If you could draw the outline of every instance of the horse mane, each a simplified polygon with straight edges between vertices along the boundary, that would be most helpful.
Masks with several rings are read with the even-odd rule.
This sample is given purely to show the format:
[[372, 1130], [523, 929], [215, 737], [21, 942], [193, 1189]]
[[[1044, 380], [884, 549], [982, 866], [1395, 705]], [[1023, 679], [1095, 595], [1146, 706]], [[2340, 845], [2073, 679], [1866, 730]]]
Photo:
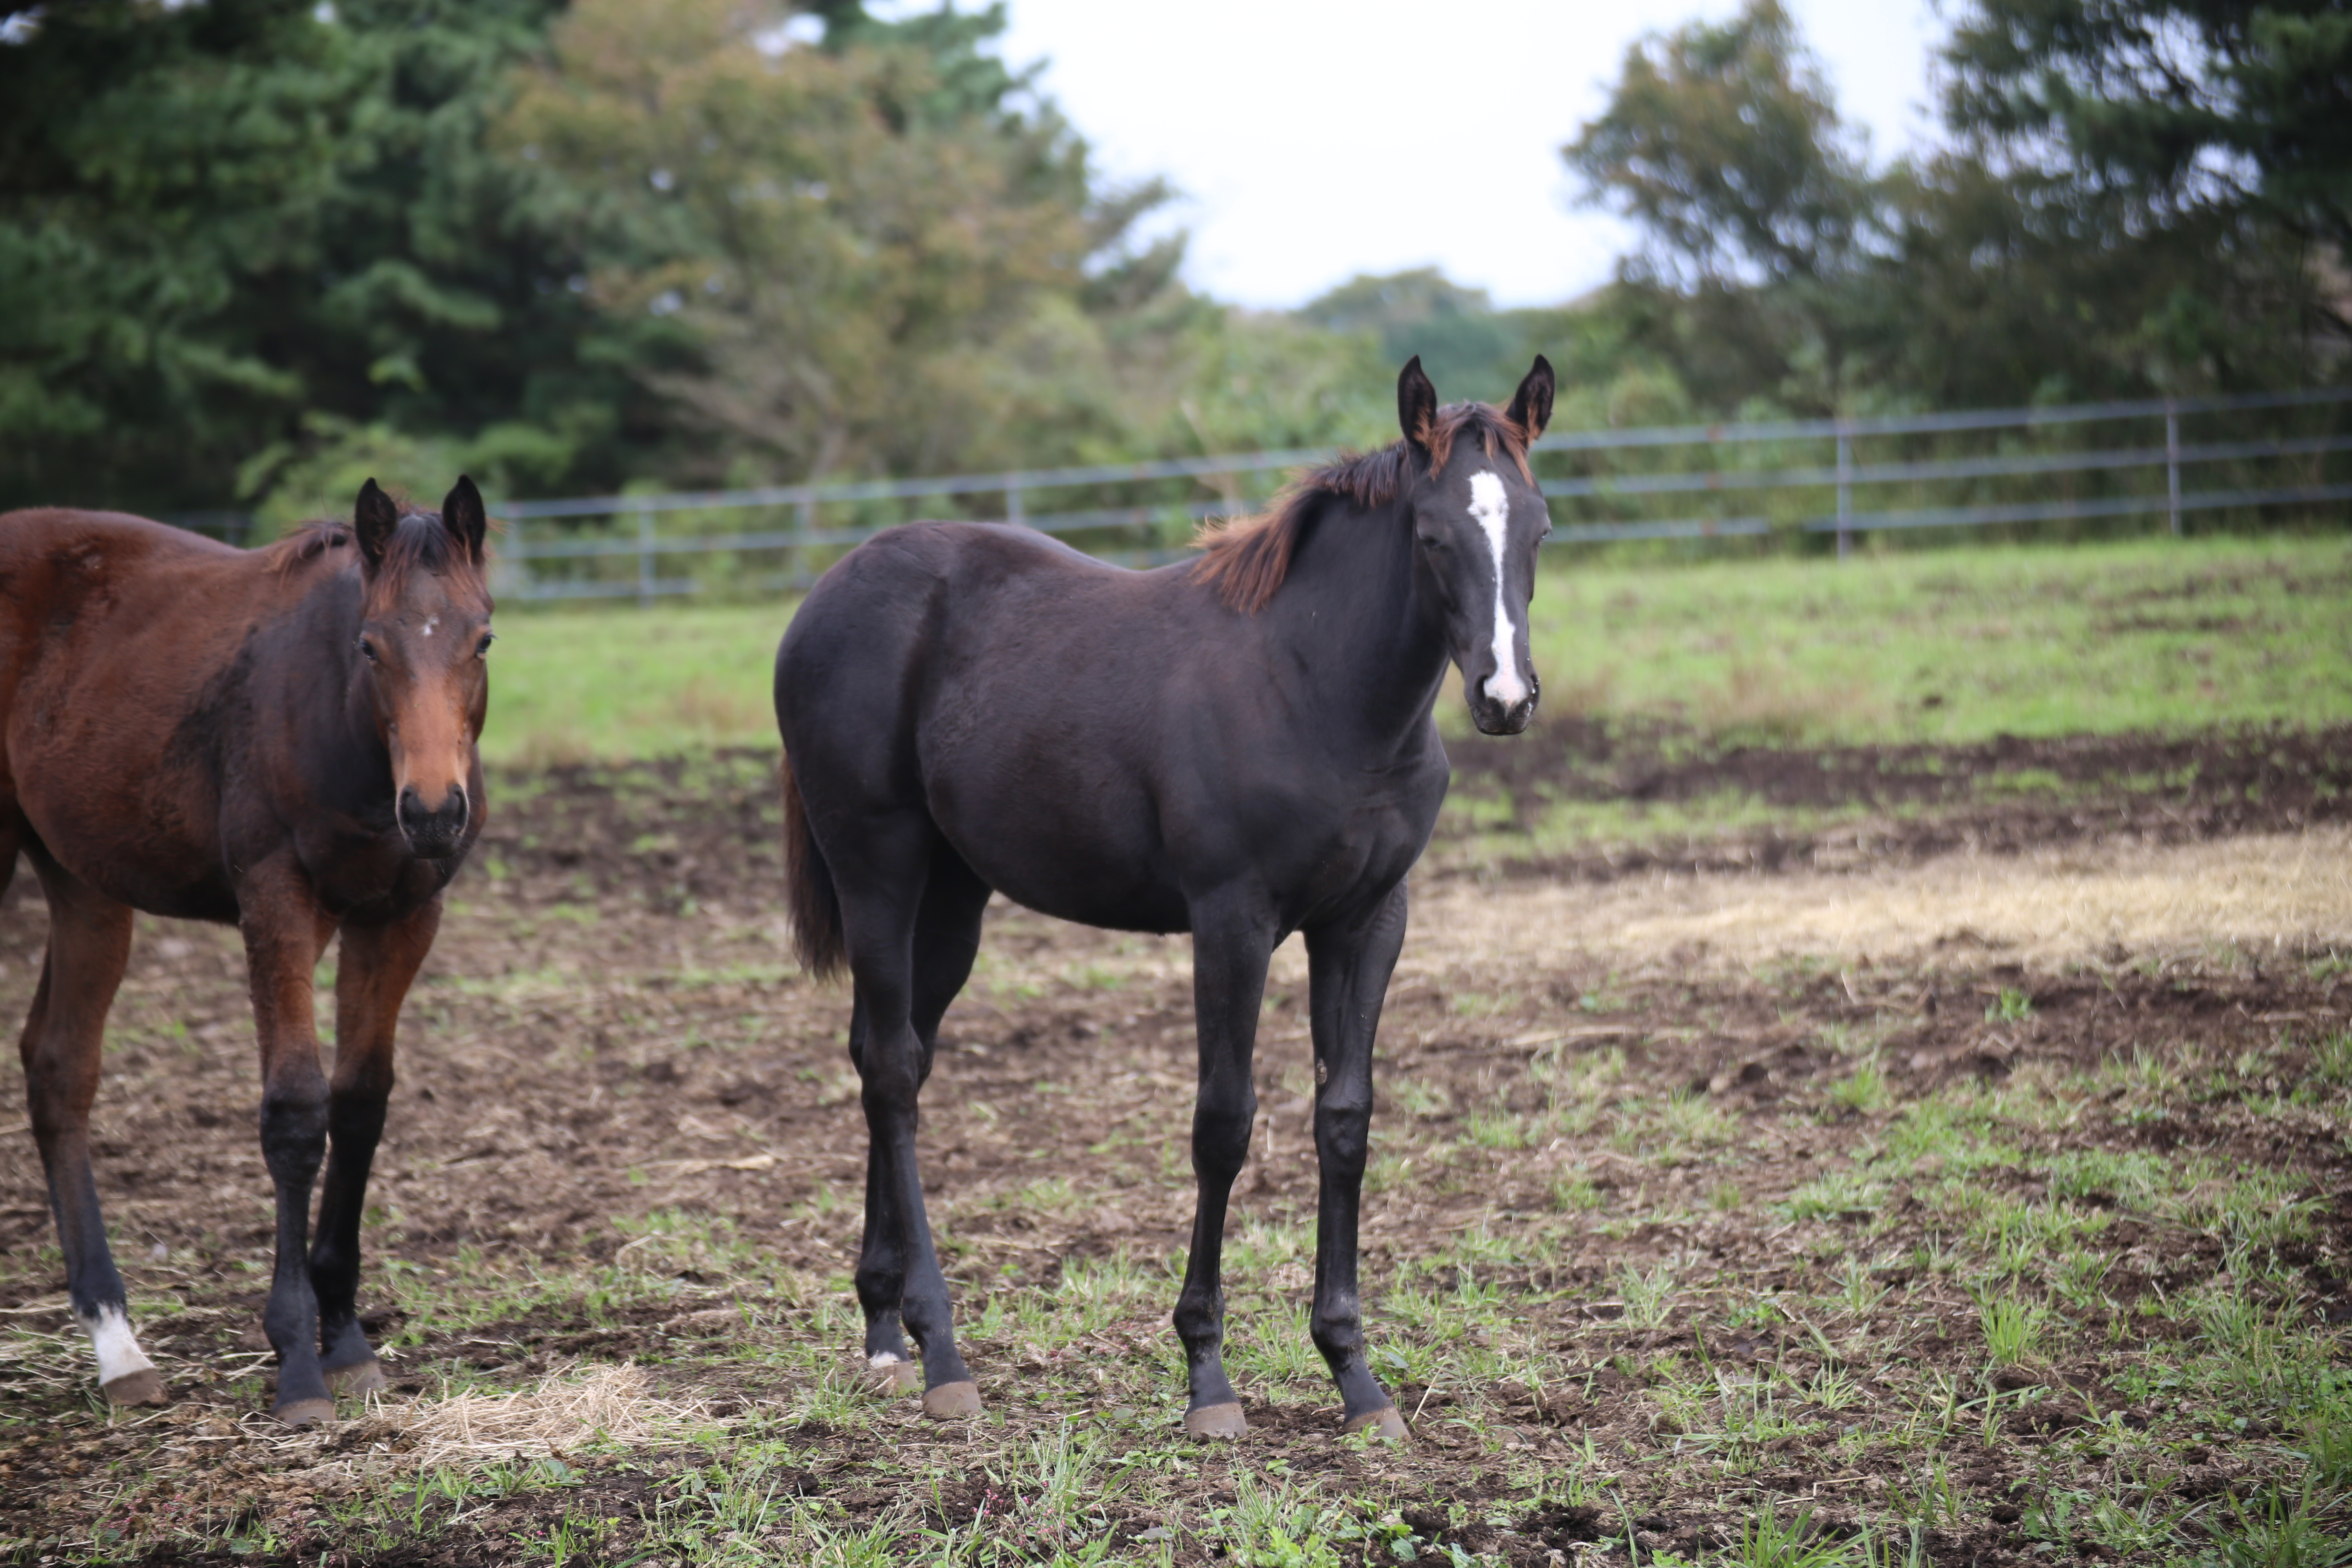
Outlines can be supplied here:
[[[372, 579], [369, 599], [371, 610], [399, 598], [409, 574], [420, 571], [450, 578], [454, 591], [488, 596], [488, 586], [478, 565], [443, 524], [437, 512], [415, 508], [404, 497], [394, 496], [402, 516], [386, 547], [383, 563]], [[304, 521], [266, 549], [272, 569], [283, 578], [340, 550], [352, 547], [357, 540], [352, 524], [345, 521], [320, 519]]]
[[1297, 546], [1325, 500], [1343, 498], [1367, 509], [1392, 503], [1422, 473], [1439, 471], [1449, 461], [1454, 442], [1466, 434], [1478, 439], [1490, 460], [1503, 451], [1532, 484], [1526, 458], [1529, 433], [1504, 411], [1484, 403], [1465, 403], [1444, 407], [1420, 434], [1428, 455], [1425, 466], [1418, 450], [1403, 438], [1370, 452], [1350, 454], [1299, 478], [1264, 513], [1208, 523], [1193, 542], [1203, 553], [1194, 565], [1195, 580], [1214, 585], [1223, 603], [1251, 616], [1259, 612], [1286, 581]]

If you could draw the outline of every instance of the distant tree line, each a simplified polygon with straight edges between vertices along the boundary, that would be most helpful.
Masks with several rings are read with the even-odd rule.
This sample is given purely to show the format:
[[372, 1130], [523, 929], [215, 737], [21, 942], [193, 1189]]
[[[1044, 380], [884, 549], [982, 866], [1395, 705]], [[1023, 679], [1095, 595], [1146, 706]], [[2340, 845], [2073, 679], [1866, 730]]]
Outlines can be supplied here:
[[1506, 387], [1539, 348], [1563, 370], [1562, 420], [1589, 424], [2294, 385], [2338, 374], [2352, 312], [2352, 16], [2324, 0], [1969, 0], [1944, 51], [1946, 145], [1874, 169], [1776, 0], [1643, 42], [1629, 53], [1607, 109], [1563, 151], [1591, 199], [1630, 216], [1644, 237], [1605, 289], [1554, 309], [1505, 311], [1432, 271], [1357, 279], [1294, 313], [1236, 311], [1181, 285], [1181, 237], [1147, 237], [1166, 188], [1107, 183], [1054, 105], [993, 52], [1003, 6], [877, 20], [851, 0], [83, 0], [30, 7], [0, 0], [0, 506], [46, 500], [170, 510], [238, 503], [279, 520], [333, 501], [370, 472], [439, 476], [464, 467], [501, 495], [935, 472], [1383, 438], [1394, 363], [1420, 352], [1448, 395]]
[[2352, 325], [2352, 13], [2337, 0], [1965, 0], [1942, 53], [1944, 144], [1874, 171], [1778, 0], [1752, 0], [1735, 18], [1644, 39], [1628, 52], [1607, 107], [1562, 153], [1589, 200], [1629, 216], [1643, 238], [1604, 289], [1558, 309], [1499, 312], [1433, 273], [1360, 280], [1307, 308], [1310, 321], [1380, 330], [1391, 352], [1427, 342], [1491, 382], [1538, 345], [1561, 363], [1564, 418], [1588, 426], [1785, 413], [1817, 415], [2294, 387], [2342, 376]]

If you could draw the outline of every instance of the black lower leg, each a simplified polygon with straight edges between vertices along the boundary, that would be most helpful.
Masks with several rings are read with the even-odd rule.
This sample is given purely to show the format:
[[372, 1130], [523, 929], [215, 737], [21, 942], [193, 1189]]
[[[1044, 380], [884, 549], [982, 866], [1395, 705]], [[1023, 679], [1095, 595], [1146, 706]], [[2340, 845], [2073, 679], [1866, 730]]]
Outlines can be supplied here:
[[51, 1205], [68, 1272], [68, 1296], [75, 1319], [88, 1326], [110, 1311], [127, 1319], [126, 1286], [111, 1256], [86, 1142], [58, 1137], [42, 1149]]
[[1252, 1071], [1255, 1029], [1276, 931], [1255, 903], [1244, 898], [1194, 907], [1194, 1002], [1201, 1065], [1191, 1142], [1198, 1192], [1191, 1255], [1173, 1321], [1187, 1355], [1189, 1393], [1187, 1428], [1201, 1436], [1234, 1436], [1243, 1430], [1237, 1396], [1222, 1362], [1225, 1306], [1222, 1289], [1222, 1244], [1232, 1185], [1244, 1163], [1256, 1110]]
[[310, 1254], [309, 1272], [319, 1317], [319, 1340], [324, 1370], [337, 1372], [374, 1363], [374, 1352], [357, 1320], [356, 1299], [361, 1260], [360, 1231], [373, 1156], [380, 1141], [385, 1117], [385, 1096], [371, 1092], [335, 1096], [329, 1113], [329, 1152], [323, 1174], [317, 1237]]
[[1173, 1321], [1188, 1359], [1189, 1406], [1192, 1410], [1237, 1404], [1239, 1399], [1222, 1363], [1225, 1313], [1221, 1278], [1222, 1243], [1232, 1186], [1244, 1161], [1256, 1103], [1244, 1077], [1238, 1101], [1212, 1106], [1207, 1100], [1196, 1110], [1192, 1140], [1197, 1187], [1196, 1212], [1186, 1273]]
[[264, 1160], [272, 1178], [277, 1212], [275, 1270], [264, 1320], [267, 1334], [278, 1358], [278, 1410], [329, 1397], [319, 1352], [319, 1304], [307, 1259], [310, 1200], [325, 1150], [328, 1115], [326, 1088], [313, 1074], [308, 1082], [272, 1087], [266, 1092], [260, 1120]]
[[906, 1280], [905, 1260], [898, 1243], [898, 1223], [882, 1143], [877, 1140], [869, 1140], [865, 1220], [855, 1284], [866, 1321], [864, 1350], [871, 1363], [877, 1366], [912, 1360], [901, 1326], [900, 1305]]
[[1372, 1426], [1393, 1435], [1402, 1435], [1390, 1395], [1369, 1369], [1363, 1332], [1359, 1271], [1359, 1219], [1373, 1097], [1373, 1047], [1381, 1005], [1404, 932], [1406, 913], [1402, 885], [1355, 923], [1308, 932], [1312, 1028], [1318, 1071], [1315, 1130], [1319, 1173], [1316, 1277], [1310, 1332], [1342, 1395], [1345, 1417], [1351, 1429]]
[[910, 1127], [893, 1159], [894, 1200], [907, 1267], [899, 1300], [904, 1327], [920, 1350], [926, 1389], [971, 1382], [955, 1341], [951, 1303], [921, 1202]]
[[[1318, 1142], [1323, 1163], [1318, 1204], [1318, 1238], [1311, 1334], [1342, 1395], [1345, 1417], [1349, 1421], [1391, 1406], [1391, 1398], [1369, 1369], [1362, 1327], [1357, 1242], [1364, 1129], [1369, 1114], [1346, 1118], [1318, 1114]], [[1338, 1152], [1352, 1151], [1352, 1161]]]

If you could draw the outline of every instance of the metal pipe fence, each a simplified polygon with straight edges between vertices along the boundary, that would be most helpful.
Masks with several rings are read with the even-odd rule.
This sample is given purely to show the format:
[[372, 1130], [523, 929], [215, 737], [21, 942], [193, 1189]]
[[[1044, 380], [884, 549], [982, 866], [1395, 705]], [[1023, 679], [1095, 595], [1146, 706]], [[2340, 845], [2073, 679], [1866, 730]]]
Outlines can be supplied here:
[[[1554, 432], [1537, 442], [1530, 462], [1555, 512], [1555, 545], [1831, 534], [1842, 560], [1866, 533], [1938, 529], [2104, 525], [2115, 520], [2161, 515], [2177, 536], [2189, 515], [2274, 514], [2279, 508], [2336, 509], [2352, 496], [2352, 431], [2343, 427], [2352, 387], [2288, 393], [1860, 417]], [[512, 530], [499, 552], [501, 598], [540, 600], [745, 595], [803, 589], [833, 557], [886, 527], [919, 515], [1023, 522], [1124, 564], [1177, 560], [1200, 521], [1264, 502], [1279, 477], [1335, 456], [1312, 448], [925, 479], [510, 501], [491, 508]]]

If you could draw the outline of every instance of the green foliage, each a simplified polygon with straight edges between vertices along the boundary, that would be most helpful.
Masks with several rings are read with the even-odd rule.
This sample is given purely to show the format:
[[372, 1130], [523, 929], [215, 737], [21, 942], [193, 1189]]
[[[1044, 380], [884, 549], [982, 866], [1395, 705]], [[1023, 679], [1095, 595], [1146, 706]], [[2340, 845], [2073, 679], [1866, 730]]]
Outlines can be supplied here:
[[68, 501], [155, 511], [256, 502], [267, 525], [342, 508], [369, 474], [436, 496], [463, 468], [497, 494], [1024, 466], [1235, 447], [1382, 439], [1390, 424], [1373, 335], [1223, 310], [1173, 282], [1183, 238], [1138, 235], [1165, 186], [1106, 184], [1057, 111], [992, 50], [1004, 14], [940, 7], [884, 23], [847, 2], [821, 7], [821, 43], [781, 4], [524, 0], [215, 0], [189, 7], [97, 0], [20, 17], [0, 49], [0, 504]]
[[2240, 206], [2343, 250], [2352, 240], [2352, 139], [2345, 134], [2343, 83], [2352, 68], [2352, 16], [2327, 0], [1974, 0], [1947, 49], [1952, 113], [2020, 156], [2061, 159], [2089, 180], [2119, 190], [2149, 212]]
[[[1874, 173], [1841, 123], [1817, 71], [1778, 0], [1753, 0], [1729, 23], [1697, 23], [1634, 46], [1608, 107], [1563, 152], [1589, 195], [1640, 224], [1645, 242], [1586, 312], [1617, 323], [1621, 370], [1645, 364], [1672, 375], [1709, 412], [1859, 412], [2291, 384], [2328, 374], [2343, 355], [2341, 285], [2326, 283], [2349, 230], [2339, 89], [2352, 26], [2318, 0], [2289, 6], [2087, 0], [1983, 0], [1962, 16], [1948, 49], [1947, 147]], [[2187, 47], [2193, 69], [2156, 68], [2167, 50]]]
[[1485, 290], [1454, 285], [1435, 268], [1423, 268], [1381, 277], [1360, 275], [1322, 295], [1296, 312], [1301, 321], [1339, 332], [1377, 336], [1381, 364], [1398, 367], [1417, 354], [1443, 397], [1498, 398], [1500, 384], [1514, 384], [1537, 350], [1528, 342], [1517, 313], [1496, 313]]
[[494, 483], [550, 483], [632, 413], [630, 387], [608, 372], [616, 331], [562, 282], [577, 267], [564, 231], [565, 193], [481, 145], [507, 70], [538, 37], [549, 0], [348, 0], [337, 9], [290, 0], [226, 0], [182, 7], [100, 0], [44, 9], [27, 39], [0, 50], [0, 500], [101, 501], [153, 508], [221, 503], [305, 446], [377, 421], [488, 442], [480, 472]]
[[1835, 270], [1850, 254], [1868, 205], [1867, 180], [1854, 157], [1842, 146], [1839, 122], [1817, 68], [1801, 50], [1794, 24], [1777, 0], [1753, 0], [1736, 18], [1721, 26], [1700, 22], [1629, 48], [1619, 84], [1606, 112], [1587, 126], [1563, 153], [1593, 190], [1648, 231], [1652, 247], [1636, 259], [1650, 275], [1679, 281], [1815, 278]]

